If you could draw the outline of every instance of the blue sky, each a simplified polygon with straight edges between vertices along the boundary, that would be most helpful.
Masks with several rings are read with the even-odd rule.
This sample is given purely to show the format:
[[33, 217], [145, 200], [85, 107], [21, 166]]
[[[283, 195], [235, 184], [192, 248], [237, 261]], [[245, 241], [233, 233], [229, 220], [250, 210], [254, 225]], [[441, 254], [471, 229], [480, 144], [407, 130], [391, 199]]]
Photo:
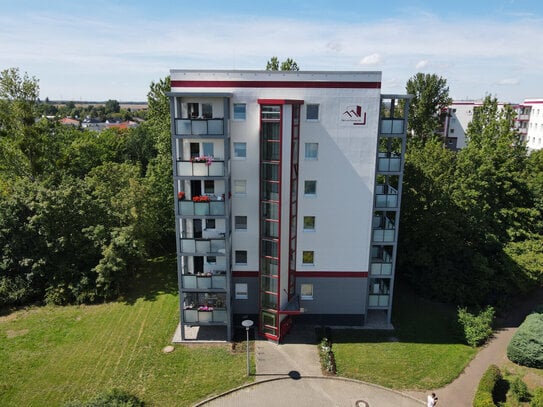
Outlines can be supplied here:
[[303, 1], [299, 0], [245, 1], [88, 0], [0, 0], [0, 69], [16, 67], [39, 79], [42, 98], [73, 100], [103, 100], [138, 101], [145, 100], [150, 83], [168, 75], [170, 69], [263, 69], [271, 56], [276, 55], [282, 60], [292, 56], [303, 70], [379, 70], [383, 72], [382, 93], [405, 93], [405, 82], [417, 72], [435, 73], [447, 79], [452, 97], [456, 99], [479, 99], [490, 93], [505, 102], [519, 102], [527, 98], [543, 98], [543, 3], [539, 0], [405, 1]]

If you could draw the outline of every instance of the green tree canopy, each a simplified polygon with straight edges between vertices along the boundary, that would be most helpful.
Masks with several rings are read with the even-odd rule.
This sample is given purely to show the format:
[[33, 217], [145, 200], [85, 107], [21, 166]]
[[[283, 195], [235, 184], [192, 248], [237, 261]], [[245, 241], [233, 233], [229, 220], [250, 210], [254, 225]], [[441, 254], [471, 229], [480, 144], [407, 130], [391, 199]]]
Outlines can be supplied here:
[[428, 74], [418, 73], [408, 80], [406, 87], [407, 93], [413, 95], [410, 104], [408, 123], [409, 136], [425, 141], [435, 136], [443, 120], [443, 113], [453, 100], [449, 96], [449, 90], [446, 79], [440, 77], [435, 74]]
[[266, 70], [271, 71], [298, 71], [300, 70], [298, 65], [292, 58], [288, 58], [284, 61], [280, 63], [277, 56], [273, 56], [267, 63]]

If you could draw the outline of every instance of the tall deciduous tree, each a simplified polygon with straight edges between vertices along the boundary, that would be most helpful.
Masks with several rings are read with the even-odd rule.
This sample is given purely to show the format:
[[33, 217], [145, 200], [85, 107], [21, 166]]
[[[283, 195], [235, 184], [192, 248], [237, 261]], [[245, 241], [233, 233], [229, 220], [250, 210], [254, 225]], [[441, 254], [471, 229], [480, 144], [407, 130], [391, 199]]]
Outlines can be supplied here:
[[408, 127], [410, 136], [425, 141], [435, 136], [443, 120], [443, 111], [453, 101], [449, 96], [449, 90], [446, 79], [440, 77], [435, 74], [428, 74], [418, 73], [408, 80], [406, 87], [407, 93], [413, 95], [410, 104], [408, 123]]

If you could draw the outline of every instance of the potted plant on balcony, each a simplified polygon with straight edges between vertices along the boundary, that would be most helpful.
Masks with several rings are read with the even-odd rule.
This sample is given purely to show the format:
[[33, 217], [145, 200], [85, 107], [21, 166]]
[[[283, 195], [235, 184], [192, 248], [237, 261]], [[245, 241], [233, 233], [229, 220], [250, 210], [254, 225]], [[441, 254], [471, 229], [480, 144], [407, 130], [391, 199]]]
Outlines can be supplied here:
[[185, 196], [185, 192], [183, 191], [179, 191], [178, 194], [178, 200], [184, 200]]

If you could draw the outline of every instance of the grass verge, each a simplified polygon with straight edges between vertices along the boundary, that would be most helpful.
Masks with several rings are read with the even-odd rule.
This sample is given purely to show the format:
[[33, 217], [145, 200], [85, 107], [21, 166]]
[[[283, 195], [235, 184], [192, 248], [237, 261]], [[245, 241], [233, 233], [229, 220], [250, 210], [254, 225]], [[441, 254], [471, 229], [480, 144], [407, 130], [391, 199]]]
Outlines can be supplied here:
[[476, 349], [461, 343], [456, 324], [456, 309], [416, 297], [406, 286], [395, 291], [396, 297], [393, 322], [396, 331], [349, 330], [333, 332], [333, 345], [338, 375], [365, 381], [396, 389], [429, 389], [438, 388], [451, 382], [459, 375], [476, 353]]
[[212, 394], [219, 393], [245, 382], [245, 353], [231, 353], [231, 344], [207, 346], [176, 346], [174, 352], [166, 354], [161, 350], [169, 344], [178, 321], [178, 297], [175, 291], [175, 266], [170, 260], [150, 264], [149, 282], [144, 277], [140, 280], [142, 285], [149, 288], [146, 296], [135, 296], [124, 301], [89, 306], [37, 307], [15, 312], [0, 318], [0, 406], [58, 406], [72, 399], [86, 400], [98, 393], [113, 388], [120, 388], [134, 394], [151, 406], [188, 406]]

